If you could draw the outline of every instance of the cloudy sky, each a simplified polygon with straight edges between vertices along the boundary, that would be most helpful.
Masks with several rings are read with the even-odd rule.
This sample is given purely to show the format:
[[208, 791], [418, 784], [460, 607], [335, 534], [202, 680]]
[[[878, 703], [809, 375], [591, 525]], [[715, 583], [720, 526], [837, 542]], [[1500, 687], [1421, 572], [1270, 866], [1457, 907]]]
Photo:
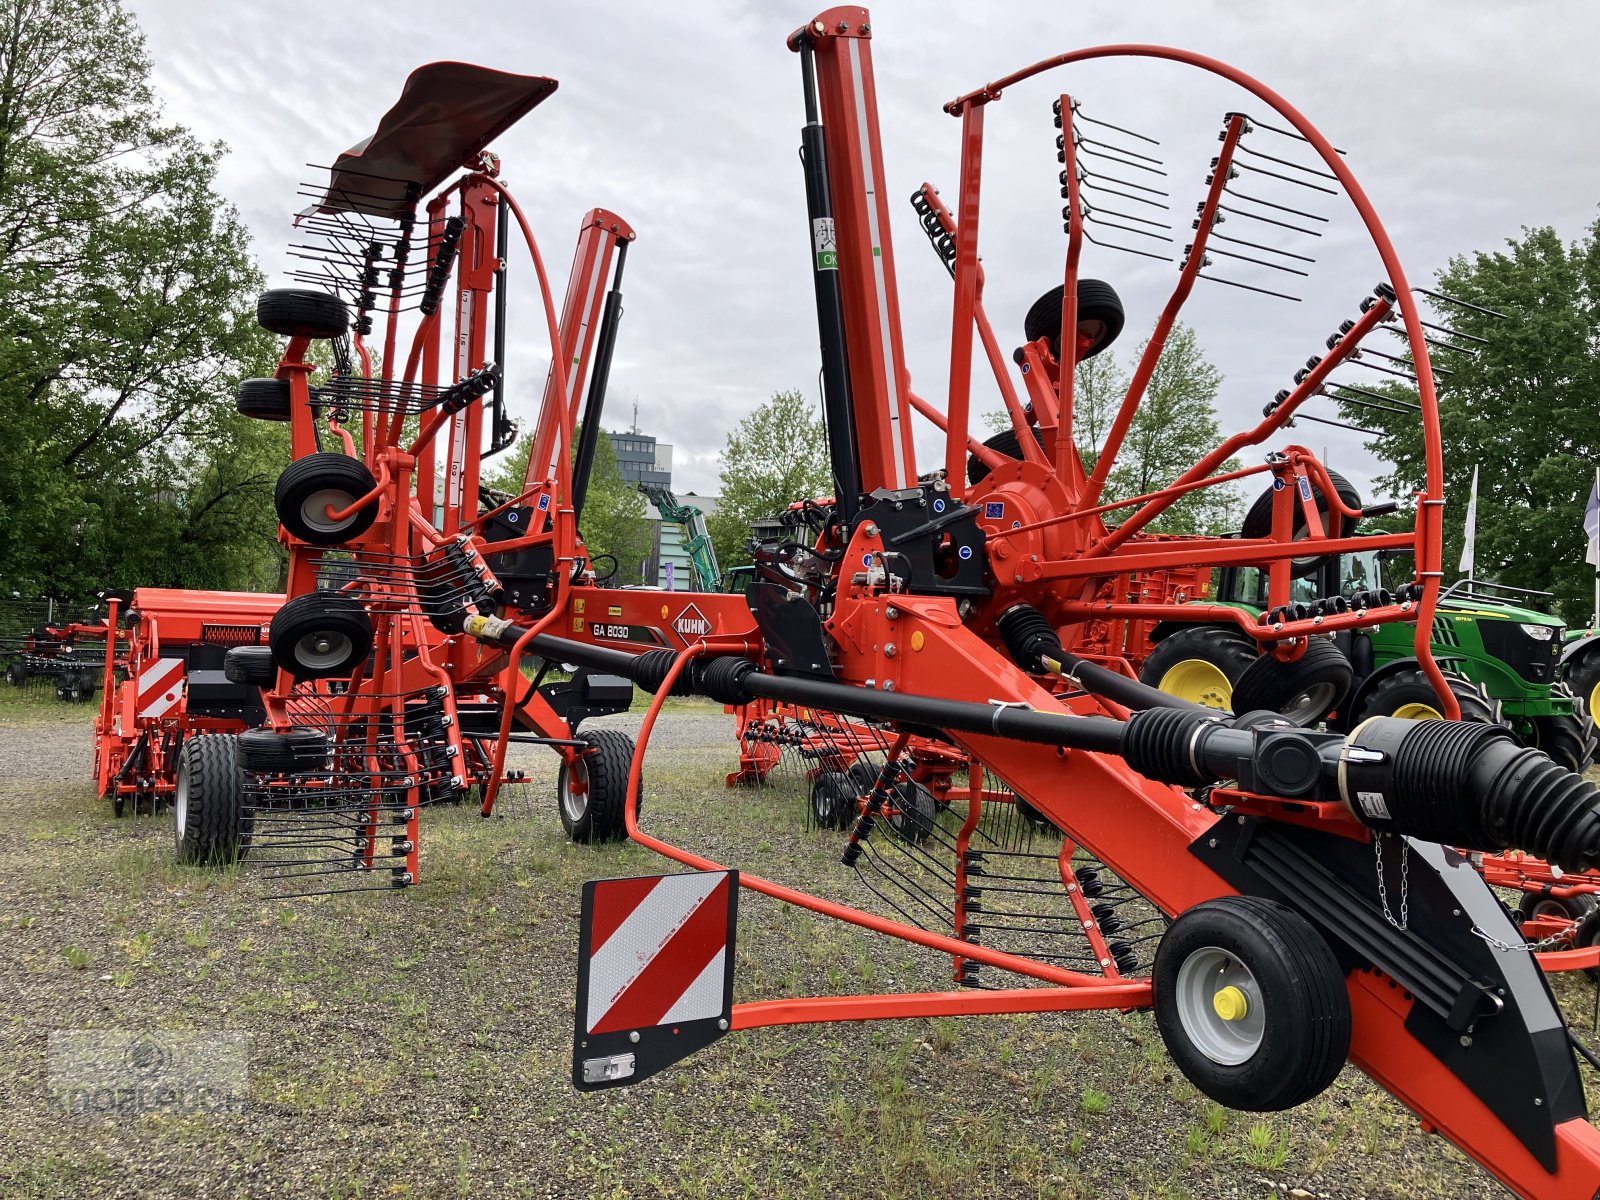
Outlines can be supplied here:
[[[220, 184], [249, 222], [262, 266], [281, 284], [297, 179], [369, 133], [416, 65], [451, 58], [560, 80], [560, 91], [496, 143], [507, 180], [531, 215], [556, 287], [563, 286], [581, 213], [596, 204], [619, 212], [639, 230], [624, 284], [626, 312], [612, 378], [608, 427], [626, 426], [636, 399], [639, 428], [675, 445], [678, 490], [715, 493], [725, 432], [775, 390], [799, 388], [816, 400], [818, 361], [798, 139], [802, 116], [798, 63], [783, 39], [815, 11], [774, 3], [458, 0], [216, 2], [128, 0], [146, 31], [158, 89], [172, 117], [232, 147]], [[1111, 5], [889, 0], [873, 7], [874, 53], [890, 196], [906, 197], [926, 178], [955, 196], [959, 124], [940, 110], [947, 99], [1045, 56], [1098, 43], [1153, 42], [1201, 51], [1253, 74], [1297, 106], [1341, 149], [1387, 225], [1413, 283], [1425, 283], [1451, 255], [1497, 247], [1525, 226], [1551, 225], [1571, 240], [1597, 217], [1600, 6], [1584, 0], [1298, 3], [1140, 2]], [[1064, 248], [1049, 101], [1062, 90], [1080, 97], [1084, 113], [1158, 137], [1181, 246], [1226, 110], [1266, 116], [1261, 103], [1185, 67], [1125, 60], [1074, 67], [1012, 90], [988, 112], [983, 237], [988, 310], [1006, 349], [1021, 341], [1021, 315], [1060, 276]], [[1308, 279], [1219, 264], [1217, 273], [1297, 294], [1294, 304], [1202, 282], [1184, 313], [1226, 379], [1220, 404], [1225, 431], [1241, 428], [1356, 305], [1380, 273], [1347, 200], [1250, 178], [1256, 194], [1329, 216]], [[912, 386], [938, 404], [946, 391], [951, 287], [904, 200], [895, 200], [893, 233]], [[1088, 247], [1082, 273], [1112, 281], [1129, 311], [1124, 356], [1152, 325], [1174, 283], [1177, 266]], [[513, 294], [508, 380], [524, 423], [544, 378], [549, 351], [527, 268]], [[1361, 483], [1379, 468], [1356, 435], [1305, 423], [1292, 435]], [[1227, 233], [1288, 247], [1298, 236], [1236, 222]], [[940, 443], [925, 424], [919, 443], [924, 470], [940, 458]], [[1258, 132], [1246, 145], [1299, 158], [1290, 144]], [[999, 407], [992, 380], [975, 376], [974, 403]]]

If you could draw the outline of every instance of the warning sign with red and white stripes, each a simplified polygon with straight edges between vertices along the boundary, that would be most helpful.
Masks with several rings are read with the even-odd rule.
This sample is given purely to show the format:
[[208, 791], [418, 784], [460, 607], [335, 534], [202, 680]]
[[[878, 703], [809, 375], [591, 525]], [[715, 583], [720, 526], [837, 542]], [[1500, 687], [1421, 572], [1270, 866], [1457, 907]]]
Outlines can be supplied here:
[[164, 716], [179, 703], [185, 680], [185, 659], [175, 657], [159, 659], [141, 672], [138, 681], [138, 696], [137, 713], [140, 718], [156, 719]]
[[736, 872], [695, 872], [675, 875], [596, 881], [584, 886], [575, 1036], [574, 1082], [580, 1087], [591, 1088], [634, 1082], [704, 1046], [726, 1032], [731, 1015], [732, 965], [738, 881]]

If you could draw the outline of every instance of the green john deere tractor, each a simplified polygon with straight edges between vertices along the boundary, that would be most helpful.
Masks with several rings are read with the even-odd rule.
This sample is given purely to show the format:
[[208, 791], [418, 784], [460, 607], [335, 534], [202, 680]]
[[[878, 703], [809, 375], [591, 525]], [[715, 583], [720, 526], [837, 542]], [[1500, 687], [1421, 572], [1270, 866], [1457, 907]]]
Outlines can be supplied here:
[[[1175, 695], [1238, 712], [1273, 708], [1301, 725], [1326, 720], [1331, 728], [1345, 730], [1372, 716], [1441, 717], [1438, 699], [1414, 654], [1414, 624], [1390, 623], [1341, 632], [1313, 642], [1301, 661], [1286, 664], [1266, 655], [1235, 625], [1163, 623], [1151, 632], [1156, 645], [1140, 667], [1140, 679]], [[1592, 744], [1582, 709], [1558, 675], [1565, 629], [1561, 619], [1536, 608], [1546, 595], [1466, 579], [1444, 590], [1435, 615], [1431, 649], [1460, 705], [1463, 719], [1505, 724], [1520, 739], [1576, 771], [1586, 766]], [[1293, 560], [1290, 603], [1316, 608], [1339, 596], [1352, 609], [1411, 588], [1410, 559], [1391, 552], [1376, 550]], [[1244, 565], [1219, 569], [1209, 603], [1233, 605], [1256, 618], [1268, 605], [1267, 571]], [[1241, 536], [1262, 537], [1271, 526], [1270, 491], [1248, 513]], [[1589, 684], [1600, 702], [1600, 636], [1583, 648], [1595, 674]], [[1330, 471], [1343, 502], [1359, 508], [1359, 494]], [[1352, 523], [1329, 532], [1357, 535]]]

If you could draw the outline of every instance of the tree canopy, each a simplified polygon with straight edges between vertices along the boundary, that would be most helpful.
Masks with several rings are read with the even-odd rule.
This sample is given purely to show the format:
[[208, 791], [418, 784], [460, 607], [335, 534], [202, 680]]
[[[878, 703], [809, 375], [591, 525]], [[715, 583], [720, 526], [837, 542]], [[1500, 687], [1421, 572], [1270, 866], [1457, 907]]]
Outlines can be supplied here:
[[746, 417], [728, 435], [722, 454], [721, 490], [716, 509], [707, 522], [718, 562], [724, 569], [749, 562], [750, 522], [779, 513], [798, 500], [830, 497], [834, 488], [828, 459], [825, 426], [806, 398], [799, 391], [780, 391]]
[[0, 578], [16, 590], [79, 596], [106, 585], [275, 586], [279, 572], [270, 488], [287, 455], [283, 431], [237, 417], [231, 399], [239, 377], [270, 372], [275, 348], [251, 312], [261, 283], [240, 218], [213, 186], [222, 146], [201, 144], [181, 127], [165, 123], [149, 87], [149, 63], [137, 25], [115, 0], [0, 0], [0, 420], [7, 432], [7, 469], [0, 472]]
[[[1434, 348], [1429, 356], [1437, 369], [1447, 508], [1444, 531], [1446, 571], [1459, 563], [1466, 505], [1474, 466], [1480, 468], [1476, 555], [1477, 575], [1514, 586], [1553, 591], [1568, 620], [1588, 619], [1593, 603], [1593, 568], [1585, 562], [1584, 512], [1600, 460], [1600, 221], [1595, 221], [1578, 241], [1566, 245], [1550, 227], [1527, 230], [1499, 251], [1454, 257], [1438, 276], [1437, 291], [1493, 312], [1439, 304], [1436, 320], [1482, 342], [1456, 337], [1460, 350]], [[1401, 497], [1419, 491], [1426, 480], [1421, 422], [1412, 411], [1396, 413], [1353, 403], [1342, 406], [1349, 419], [1384, 432], [1367, 447], [1391, 467], [1380, 482]], [[1392, 387], [1375, 389], [1415, 405], [1415, 390]]]

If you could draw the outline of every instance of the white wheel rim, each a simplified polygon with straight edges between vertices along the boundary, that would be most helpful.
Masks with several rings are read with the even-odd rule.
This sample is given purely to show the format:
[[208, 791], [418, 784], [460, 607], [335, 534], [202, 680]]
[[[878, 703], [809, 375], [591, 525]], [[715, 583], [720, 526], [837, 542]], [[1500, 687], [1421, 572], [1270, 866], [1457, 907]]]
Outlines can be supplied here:
[[303, 636], [295, 645], [295, 659], [304, 668], [318, 671], [342, 667], [350, 656], [353, 645], [349, 637], [336, 631], [324, 630]]
[[328, 509], [341, 510], [351, 504], [356, 498], [347, 491], [336, 488], [325, 488], [312, 493], [301, 505], [301, 517], [307, 527], [320, 533], [338, 532], [349, 524], [350, 517], [334, 520], [328, 517]]
[[[580, 823], [586, 814], [588, 805], [587, 772], [580, 759], [573, 764], [564, 767], [561, 774], [559, 798], [563, 813], [571, 824]], [[581, 793], [574, 790], [573, 782], [580, 777], [586, 789]]]
[[[1176, 1005], [1180, 1022], [1191, 1043], [1210, 1060], [1222, 1066], [1239, 1066], [1254, 1056], [1264, 1041], [1266, 1013], [1258, 981], [1243, 962], [1232, 953], [1214, 945], [1197, 949], [1186, 957], [1179, 969], [1176, 984]], [[1245, 1013], [1236, 1020], [1225, 1020], [1217, 1011], [1216, 996], [1226, 988], [1234, 988], [1245, 997]]]
[[1331, 683], [1318, 683], [1295, 696], [1283, 711], [1284, 715], [1292, 718], [1310, 715], [1320, 716], [1332, 707], [1336, 691], [1335, 686]]
[[175, 834], [177, 841], [181, 844], [186, 834], [187, 814], [190, 786], [189, 771], [184, 764], [178, 772], [174, 790], [173, 810]]

